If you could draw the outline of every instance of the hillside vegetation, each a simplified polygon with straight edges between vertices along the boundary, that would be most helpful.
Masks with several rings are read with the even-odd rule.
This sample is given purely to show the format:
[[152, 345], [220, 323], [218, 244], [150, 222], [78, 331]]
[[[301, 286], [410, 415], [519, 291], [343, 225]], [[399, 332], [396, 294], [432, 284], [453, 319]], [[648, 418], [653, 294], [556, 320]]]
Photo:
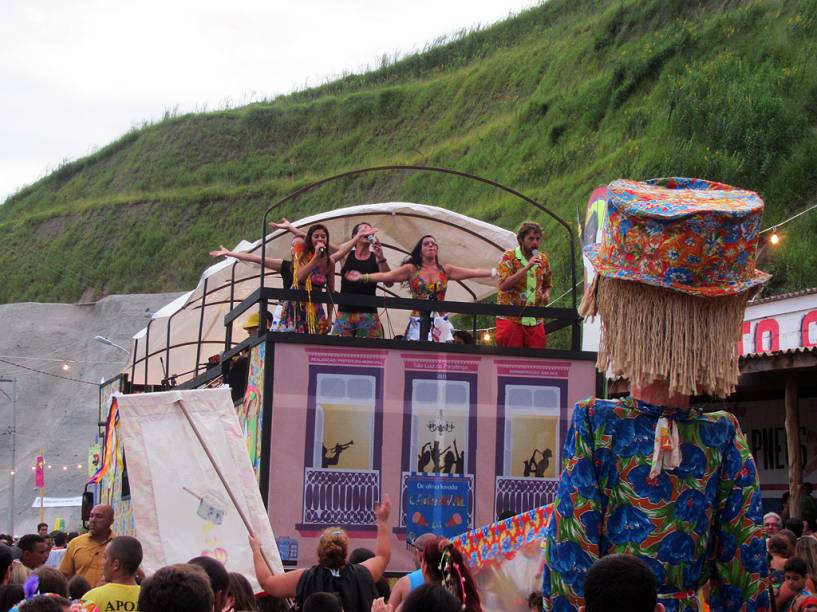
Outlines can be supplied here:
[[[0, 228], [5, 254], [0, 301], [74, 301], [114, 293], [171, 291], [191, 288], [206, 265], [210, 247], [260, 237], [263, 209], [296, 188], [329, 175], [365, 166], [408, 163], [446, 167], [495, 179], [543, 202], [573, 225], [593, 187], [619, 177], [700, 176], [759, 191], [767, 203], [764, 226], [771, 226], [813, 203], [817, 178], [817, 0], [698, 1], [686, 0], [553, 0], [493, 26], [466, 34], [365, 74], [349, 76], [316, 88], [236, 109], [172, 117], [130, 132], [91, 156], [68, 163], [0, 205]], [[298, 218], [320, 210], [374, 201], [407, 200], [447, 207], [509, 228], [531, 215], [544, 223], [549, 234], [545, 248], [555, 261], [557, 295], [569, 287], [567, 235], [556, 224], [496, 189], [456, 178], [418, 173], [385, 173], [336, 182], [294, 202], [279, 215]], [[817, 210], [786, 225], [781, 247], [764, 251], [763, 266], [775, 275], [769, 293], [817, 285]]]

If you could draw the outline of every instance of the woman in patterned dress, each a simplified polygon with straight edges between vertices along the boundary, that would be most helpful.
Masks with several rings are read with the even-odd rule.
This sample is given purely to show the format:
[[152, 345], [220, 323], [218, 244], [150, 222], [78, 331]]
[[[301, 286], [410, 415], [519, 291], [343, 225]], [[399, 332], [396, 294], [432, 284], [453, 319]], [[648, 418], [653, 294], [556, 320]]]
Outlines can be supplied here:
[[[329, 230], [320, 223], [309, 227], [304, 240], [303, 249], [299, 249], [293, 259], [293, 289], [301, 289], [309, 291], [321, 291], [325, 289], [331, 293], [334, 289], [334, 262], [330, 259]], [[310, 301], [302, 302], [287, 301], [282, 310], [280, 330], [298, 333], [326, 334], [332, 326], [323, 304], [317, 304]]]
[[[451, 264], [441, 264], [438, 257], [438, 244], [433, 235], [425, 235], [416, 244], [401, 266], [395, 270], [363, 275], [355, 271], [348, 272], [346, 278], [353, 282], [406, 282], [414, 299], [444, 301], [448, 282], [475, 278], [496, 276], [496, 269], [475, 269], [462, 267]], [[412, 311], [405, 336], [406, 340], [419, 340], [420, 316], [419, 311]], [[440, 317], [446, 319], [445, 313], [435, 313]], [[432, 330], [430, 339], [435, 339]]]
[[724, 411], [705, 413], [690, 403], [691, 395], [729, 396], [739, 378], [737, 346], [748, 293], [769, 278], [754, 268], [756, 244], [763, 204], [757, 194], [698, 179], [666, 179], [639, 183], [617, 180], [608, 187], [608, 222], [601, 243], [585, 249], [598, 275], [585, 295], [580, 312], [586, 317], [600, 314], [603, 332], [596, 368], [629, 378], [632, 396], [615, 400], [589, 399], [576, 404], [564, 449], [563, 469], [545, 539], [546, 568], [543, 582], [546, 610], [575, 610], [583, 604], [584, 575], [595, 560], [611, 553], [633, 554], [650, 567], [657, 579], [659, 602], [670, 612], [701, 609], [702, 586], [708, 585], [709, 610], [769, 610], [768, 570], [757, 469], [736, 417]]

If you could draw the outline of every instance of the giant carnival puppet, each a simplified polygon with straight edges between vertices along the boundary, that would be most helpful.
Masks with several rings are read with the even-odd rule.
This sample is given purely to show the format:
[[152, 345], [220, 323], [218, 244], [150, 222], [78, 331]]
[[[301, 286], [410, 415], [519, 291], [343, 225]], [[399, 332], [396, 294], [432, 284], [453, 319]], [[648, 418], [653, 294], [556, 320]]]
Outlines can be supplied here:
[[584, 575], [596, 559], [615, 552], [636, 555], [656, 574], [659, 600], [667, 611], [698, 610], [705, 598], [711, 610], [768, 610], [766, 550], [762, 530], [761, 501], [754, 459], [736, 418], [727, 411], [704, 413], [690, 402], [692, 396], [726, 397], [734, 391], [739, 376], [737, 347], [747, 298], [770, 277], [754, 268], [763, 204], [757, 193], [699, 179], [670, 178], [638, 182], [620, 179], [608, 185], [608, 221], [600, 244], [584, 248], [597, 274], [579, 309], [583, 317], [601, 316], [602, 333], [597, 368], [629, 380], [631, 396], [613, 400], [589, 399], [576, 404], [565, 444], [563, 470], [544, 544], [546, 564], [543, 583], [546, 610], [574, 610], [583, 604]]

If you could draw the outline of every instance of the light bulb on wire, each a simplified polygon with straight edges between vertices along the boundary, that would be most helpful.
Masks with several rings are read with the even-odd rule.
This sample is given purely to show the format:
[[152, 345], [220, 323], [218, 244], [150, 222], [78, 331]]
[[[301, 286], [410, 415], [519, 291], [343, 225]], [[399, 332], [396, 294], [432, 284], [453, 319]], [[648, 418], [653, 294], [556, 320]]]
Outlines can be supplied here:
[[780, 236], [778, 232], [776, 227], [772, 229], [772, 232], [769, 238], [769, 241], [771, 245], [775, 246], [779, 245], [780, 241]]

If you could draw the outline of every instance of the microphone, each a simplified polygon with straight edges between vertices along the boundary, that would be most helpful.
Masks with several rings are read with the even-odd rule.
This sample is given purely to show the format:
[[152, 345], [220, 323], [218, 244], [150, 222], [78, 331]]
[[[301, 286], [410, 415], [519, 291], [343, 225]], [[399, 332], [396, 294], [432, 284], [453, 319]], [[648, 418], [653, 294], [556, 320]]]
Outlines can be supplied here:
[[372, 234], [366, 236], [366, 240], [371, 244], [374, 244], [376, 241], [376, 239], [374, 235]]
[[[531, 250], [531, 259], [537, 258], [539, 255], [539, 250], [535, 248]], [[535, 265], [539, 266], [539, 262], [535, 262]]]
[[320, 246], [319, 245], [318, 250], [319, 255], [324, 255], [326, 252], [326, 247], [324, 246]]

